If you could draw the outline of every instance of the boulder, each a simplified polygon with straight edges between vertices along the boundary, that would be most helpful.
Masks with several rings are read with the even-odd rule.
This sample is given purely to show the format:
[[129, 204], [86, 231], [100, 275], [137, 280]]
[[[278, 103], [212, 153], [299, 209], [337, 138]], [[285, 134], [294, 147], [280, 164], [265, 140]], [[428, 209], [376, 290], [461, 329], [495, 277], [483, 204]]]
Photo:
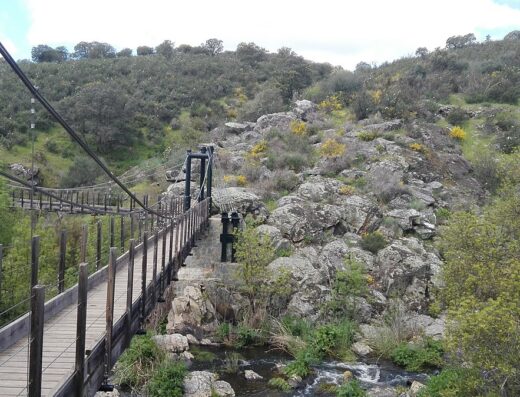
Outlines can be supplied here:
[[297, 388], [303, 381], [303, 380], [300, 376], [296, 375], [291, 375], [287, 382], [292, 388]]
[[317, 105], [312, 102], [308, 100], [297, 100], [293, 109], [293, 112], [301, 119], [305, 121], [311, 121], [316, 118], [316, 113]]
[[268, 236], [271, 243], [276, 251], [286, 250], [290, 249], [291, 245], [288, 239], [283, 238], [282, 234], [279, 229], [273, 226], [264, 224], [257, 227], [257, 232], [262, 235]]
[[393, 242], [388, 246], [378, 252], [375, 264], [379, 268], [374, 274], [385, 295], [388, 296], [393, 294], [403, 296], [408, 308], [415, 311], [421, 311], [426, 309], [428, 304], [428, 291], [430, 284], [436, 285], [437, 281], [437, 275], [440, 270], [441, 261], [435, 254], [426, 252], [422, 244], [415, 238], [403, 238]]
[[306, 237], [310, 238], [317, 237], [324, 231], [333, 227], [338, 224], [342, 217], [342, 211], [340, 207], [327, 204], [323, 204], [307, 203], [300, 199], [295, 202], [281, 206], [274, 210], [268, 220], [268, 224], [276, 227], [281, 231], [283, 236], [295, 243], [302, 241]]
[[296, 115], [291, 112], [282, 112], [280, 113], [276, 113], [264, 115], [258, 119], [254, 128], [254, 131], [264, 133], [269, 131], [272, 129], [284, 130], [288, 130], [291, 122], [297, 119]]
[[293, 280], [297, 282], [299, 286], [318, 284], [323, 281], [318, 272], [314, 267], [309, 259], [295, 256], [288, 257], [279, 257], [269, 264], [267, 268], [269, 274], [271, 274], [274, 278], [283, 270], [289, 272]]
[[393, 120], [387, 121], [380, 123], [372, 124], [364, 126], [364, 130], [370, 131], [381, 132], [386, 132], [396, 130], [402, 127], [403, 123], [401, 119], [395, 119]]
[[185, 333], [193, 333], [198, 334], [202, 331], [211, 331], [217, 328], [217, 324], [216, 313], [215, 309], [209, 300], [204, 296], [199, 288], [190, 285], [185, 288], [182, 296], [174, 298], [171, 309], [168, 315], [167, 331], [170, 333], [180, 332]]
[[343, 373], [343, 378], [344, 382], [346, 382], [350, 381], [353, 377], [353, 375], [351, 371], [347, 370]]
[[263, 377], [257, 373], [251, 370], [245, 370], [244, 377], [245, 375], [245, 379], [250, 380], [258, 380], [263, 379]]
[[228, 122], [224, 124], [227, 127], [226, 132], [229, 132], [239, 134], [254, 127], [254, 122], [252, 127], [251, 124], [247, 123]]
[[179, 334], [171, 334], [167, 335], [156, 335], [151, 338], [156, 342], [159, 347], [168, 351], [176, 353], [180, 353], [185, 351], [189, 349], [188, 340], [186, 336]]
[[433, 318], [427, 315], [414, 313], [409, 316], [406, 321], [407, 324], [410, 329], [414, 329], [421, 330], [425, 336], [431, 337], [434, 339], [439, 340], [443, 339], [445, 331], [445, 317]]
[[227, 212], [235, 210], [244, 215], [249, 214], [267, 216], [268, 213], [259, 197], [249, 189], [237, 187], [230, 187], [222, 189], [215, 189], [213, 196], [213, 204], [222, 210]]
[[372, 350], [367, 344], [360, 341], [359, 341], [352, 344], [351, 349], [355, 354], [359, 356], [364, 357], [368, 355], [372, 352]]
[[217, 396], [226, 397], [231, 397], [235, 396], [235, 393], [231, 386], [228, 382], [224, 381], [217, 381], [213, 383], [213, 388], [212, 386], [213, 393], [217, 395]]
[[375, 386], [367, 390], [367, 396], [370, 397], [394, 397], [398, 395], [395, 388], [391, 387], [383, 386]]
[[410, 397], [417, 397], [419, 394], [420, 390], [424, 388], [425, 386], [425, 385], [419, 382], [414, 380], [410, 388], [409, 393]]
[[193, 371], [188, 374], [185, 378], [183, 383], [184, 389], [184, 397], [212, 397], [212, 392], [213, 384], [217, 381], [218, 377], [216, 374], [206, 371]]

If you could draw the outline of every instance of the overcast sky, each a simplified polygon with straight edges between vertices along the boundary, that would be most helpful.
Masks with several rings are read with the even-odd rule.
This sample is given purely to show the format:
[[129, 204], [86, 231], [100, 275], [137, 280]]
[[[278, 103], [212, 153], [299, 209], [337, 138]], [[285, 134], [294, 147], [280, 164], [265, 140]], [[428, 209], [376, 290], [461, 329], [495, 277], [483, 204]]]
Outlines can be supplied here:
[[307, 59], [339, 65], [352, 70], [359, 61], [378, 64], [411, 54], [421, 45], [430, 49], [444, 47], [447, 37], [473, 32], [482, 41], [488, 33], [492, 39], [501, 39], [508, 31], [520, 29], [520, 0], [313, 0], [266, 0], [258, 1], [234, 0], [144, 0], [0, 0], [0, 39], [17, 59], [30, 58], [31, 47], [42, 43], [54, 46], [64, 45], [71, 50], [78, 41], [99, 41], [108, 42], [118, 49], [129, 47], [133, 49], [140, 45], [155, 46], [167, 38], [178, 44], [198, 45], [210, 37], [223, 40], [225, 49], [234, 50], [239, 42], [254, 42], [272, 52], [283, 46], [289, 47]]

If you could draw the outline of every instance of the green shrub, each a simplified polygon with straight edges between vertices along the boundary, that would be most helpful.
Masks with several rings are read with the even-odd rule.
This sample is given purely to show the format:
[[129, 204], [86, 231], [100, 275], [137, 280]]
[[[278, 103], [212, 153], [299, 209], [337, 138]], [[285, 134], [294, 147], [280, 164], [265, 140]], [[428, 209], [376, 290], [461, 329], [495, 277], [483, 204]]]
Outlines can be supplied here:
[[202, 350], [200, 347], [196, 346], [190, 346], [190, 351], [194, 356], [196, 361], [209, 362], [213, 361], [217, 358], [216, 354], [210, 351], [206, 350]]
[[358, 381], [356, 380], [352, 380], [345, 384], [344, 384], [337, 388], [336, 392], [336, 396], [339, 397], [366, 397], [367, 395], [366, 391], [362, 389]]
[[452, 109], [451, 111], [446, 118], [449, 123], [453, 125], [461, 125], [470, 118], [469, 117], [467, 113], [464, 109], [463, 109], [459, 107]]
[[316, 364], [319, 360], [311, 349], [304, 349], [297, 353], [295, 360], [290, 362], [282, 371], [288, 376], [298, 376], [304, 378], [308, 376], [311, 372], [311, 365]]
[[292, 389], [291, 387], [285, 379], [278, 377], [274, 377], [276, 378], [271, 378], [268, 383], [269, 386], [285, 392], [289, 391]]
[[365, 142], [372, 141], [380, 136], [379, 135], [377, 132], [371, 131], [362, 131], [357, 134], [357, 138]]
[[114, 374], [114, 378], [117, 383], [134, 389], [139, 388], [146, 384], [161, 364], [165, 357], [165, 353], [160, 349], [150, 335], [145, 335], [141, 336], [134, 336], [129, 347], [120, 358], [115, 367]]
[[[481, 388], [483, 383], [481, 375], [477, 372], [459, 368], [449, 368], [443, 370], [437, 375], [430, 378], [426, 384], [425, 388], [421, 389], [418, 395], [420, 397], [472, 397], [476, 395], [483, 395], [476, 390]], [[488, 393], [487, 396], [492, 397]]]
[[165, 361], [154, 373], [147, 385], [148, 396], [153, 397], [183, 397], [183, 384], [184, 378], [187, 372], [186, 366], [183, 362], [169, 361]]
[[375, 254], [380, 250], [384, 248], [387, 244], [385, 237], [381, 233], [376, 231], [377, 232], [367, 233], [363, 234], [360, 244], [361, 248]]
[[427, 338], [422, 345], [402, 343], [392, 351], [391, 358], [394, 362], [410, 371], [419, 371], [434, 368], [440, 368], [443, 364], [443, 358], [444, 350], [440, 341], [436, 341], [430, 338]]

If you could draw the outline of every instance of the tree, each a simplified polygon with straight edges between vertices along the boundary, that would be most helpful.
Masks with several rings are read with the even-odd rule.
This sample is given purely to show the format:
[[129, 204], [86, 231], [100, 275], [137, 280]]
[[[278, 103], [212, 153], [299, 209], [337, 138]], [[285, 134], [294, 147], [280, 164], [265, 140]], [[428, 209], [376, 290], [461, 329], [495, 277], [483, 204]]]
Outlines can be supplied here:
[[138, 56], [143, 56], [150, 55], [154, 54], [154, 50], [152, 47], [146, 46], [139, 46], [138, 48], [137, 46], [137, 51], [136, 51]]
[[169, 40], [165, 40], [155, 48], [155, 52], [165, 57], [166, 58], [170, 59], [173, 57], [174, 51], [174, 43]]
[[252, 42], [248, 43], [242, 42], [237, 45], [236, 51], [236, 55], [239, 60], [252, 66], [253, 66], [260, 62], [265, 60], [267, 56], [267, 52], [265, 49], [258, 46]]
[[520, 205], [520, 198], [515, 187], [501, 191], [499, 198], [485, 210], [482, 217], [468, 212], [453, 215], [448, 229], [443, 233], [441, 246], [445, 261], [443, 276], [445, 287], [441, 293], [447, 307], [449, 316], [448, 345], [455, 359], [459, 359], [468, 368], [480, 371], [488, 387], [496, 393], [500, 391], [502, 395], [519, 395], [520, 391], [520, 287], [520, 222], [518, 212]]
[[133, 52], [133, 50], [129, 48], [125, 48], [121, 50], [115, 55], [119, 58], [124, 57], [131, 57]]
[[446, 48], [449, 49], [458, 49], [463, 48], [476, 43], [476, 38], [474, 34], [470, 33], [463, 36], [453, 36], [449, 37], [446, 41]]
[[201, 43], [201, 47], [205, 49], [209, 55], [214, 56], [223, 52], [224, 47], [223, 46], [223, 41], [215, 38], [211, 38], [211, 39], [206, 40], [206, 42], [202, 44]]
[[82, 41], [74, 46], [74, 57], [77, 59], [92, 59], [113, 58], [117, 55], [114, 47], [107, 43], [95, 42], [86, 42]]
[[32, 60], [37, 63], [46, 62], [65, 62], [68, 58], [68, 51], [65, 47], [61, 46], [56, 48], [55, 49], [49, 46], [45, 45], [39, 45], [32, 48], [31, 52]]
[[76, 158], [75, 158], [74, 162], [65, 175], [62, 179], [61, 183], [63, 187], [75, 187], [80, 186], [91, 185], [95, 183], [97, 177], [99, 177], [102, 173], [101, 169], [93, 160], [88, 157], [81, 156]]
[[254, 228], [247, 228], [237, 234], [235, 246], [236, 250], [236, 258], [239, 264], [236, 274], [236, 279], [240, 283], [239, 290], [248, 300], [251, 313], [254, 315], [262, 301], [264, 302], [267, 298], [267, 292], [270, 276], [268, 272], [267, 267], [274, 258], [274, 250], [268, 236], [259, 234]]
[[427, 48], [425, 47], [420, 47], [416, 49], [415, 55], [421, 58], [425, 58], [426, 56], [429, 52]]

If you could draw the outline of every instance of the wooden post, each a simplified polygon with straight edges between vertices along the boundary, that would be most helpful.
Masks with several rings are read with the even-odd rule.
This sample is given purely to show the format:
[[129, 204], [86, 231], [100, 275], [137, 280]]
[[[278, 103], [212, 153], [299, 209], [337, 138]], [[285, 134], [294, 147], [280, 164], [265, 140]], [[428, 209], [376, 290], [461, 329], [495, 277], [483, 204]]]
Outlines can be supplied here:
[[142, 249], [142, 272], [141, 281], [142, 279], [141, 288], [142, 299], [141, 303], [140, 326], [143, 327], [146, 316], [146, 286], [147, 264], [148, 240], [148, 233], [149, 232], [145, 231], [143, 236]]
[[111, 216], [110, 219], [110, 226], [109, 224], [110, 232], [110, 247], [114, 247], [115, 245], [115, 220], [113, 216]]
[[152, 283], [153, 297], [154, 303], [157, 299], [157, 291], [156, 287], [157, 275], [158, 250], [158, 233], [156, 232], [155, 231], [154, 236], [153, 263]]
[[75, 370], [76, 381], [75, 390], [75, 396], [80, 397], [84, 397], [85, 393], [84, 389], [85, 367], [86, 326], [87, 310], [88, 277], [88, 263], [82, 263], [79, 265], [78, 288], [77, 324], [76, 331], [76, 337]]
[[129, 256], [127, 286], [126, 316], [126, 346], [129, 346], [131, 340], [132, 334], [131, 330], [132, 328], [132, 314], [133, 286], [135, 254], [135, 240], [130, 238], [129, 245]]
[[105, 347], [106, 351], [105, 360], [105, 376], [104, 383], [106, 383], [108, 379], [108, 375], [112, 365], [112, 342], [113, 324], [114, 302], [115, 281], [117, 261], [117, 247], [110, 247], [110, 255], [108, 269], [107, 294], [106, 305], [106, 324]]
[[41, 397], [42, 373], [43, 338], [44, 322], [44, 313], [45, 291], [45, 287], [40, 285], [36, 285], [32, 287], [31, 306], [31, 332], [29, 370], [29, 382], [28, 389], [30, 397]]
[[33, 236], [31, 243], [31, 288], [35, 287], [38, 283], [39, 260], [40, 240], [40, 236]]
[[85, 223], [82, 227], [81, 247], [80, 256], [80, 263], [82, 263], [86, 262], [87, 253], [88, 233], [88, 227]]
[[58, 293], [62, 293], [64, 291], [65, 281], [65, 276], [66, 254], [66, 240], [67, 238], [65, 229], [60, 232], [60, 243], [59, 256], [58, 279]]
[[[133, 213], [130, 213], [130, 238], [133, 239], [134, 239], [135, 227], [135, 217]], [[132, 202], [131, 200], [130, 203]]]
[[101, 261], [102, 249], [102, 225], [101, 221], [97, 221], [97, 231], [96, 252], [96, 270], [99, 270], [100, 265]]
[[142, 235], [143, 229], [143, 224], [141, 219], [139, 219], [138, 222], [138, 241], [141, 242]]
[[166, 226], [163, 230], [162, 241], [162, 245], [161, 266], [161, 277], [160, 294], [161, 298], [164, 291], [165, 286], [166, 266], [165, 267], [166, 260], [166, 255], [167, 237], [167, 233], [168, 229]]
[[125, 231], [124, 216], [121, 216], [120, 219], [120, 244], [122, 254], [124, 252], [125, 242]]
[[168, 285], [171, 281], [172, 279], [172, 275], [173, 261], [172, 263], [173, 255], [173, 238], [174, 222], [173, 217], [170, 221], [169, 232], [169, 249], [168, 268], [169, 268], [168, 275]]

